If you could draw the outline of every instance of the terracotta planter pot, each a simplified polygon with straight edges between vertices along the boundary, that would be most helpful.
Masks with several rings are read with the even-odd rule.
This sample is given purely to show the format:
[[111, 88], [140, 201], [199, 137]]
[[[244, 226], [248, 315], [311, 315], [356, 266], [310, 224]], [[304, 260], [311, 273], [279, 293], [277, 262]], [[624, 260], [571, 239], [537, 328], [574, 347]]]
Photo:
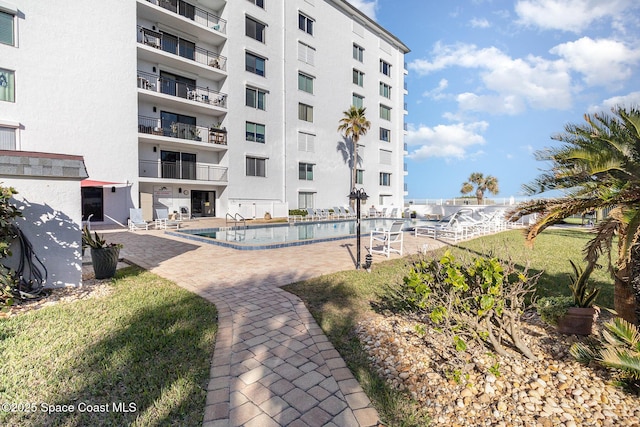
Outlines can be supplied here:
[[104, 279], [114, 277], [118, 261], [120, 248], [116, 246], [98, 249], [91, 247], [91, 253], [92, 263], [96, 279]]
[[558, 319], [557, 328], [558, 332], [565, 334], [588, 335], [592, 334], [592, 327], [599, 314], [599, 308], [595, 307], [584, 308], [574, 307], [570, 307], [565, 315]]

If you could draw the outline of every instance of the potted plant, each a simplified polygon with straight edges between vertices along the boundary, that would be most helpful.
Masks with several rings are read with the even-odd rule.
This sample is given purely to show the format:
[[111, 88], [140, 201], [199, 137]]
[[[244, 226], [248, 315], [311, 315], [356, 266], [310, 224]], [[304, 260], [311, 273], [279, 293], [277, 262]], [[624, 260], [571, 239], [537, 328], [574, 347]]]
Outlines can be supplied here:
[[200, 129], [198, 129], [198, 128], [194, 126], [190, 128], [190, 131], [192, 135], [193, 140], [197, 141], [201, 141], [200, 133]]
[[588, 280], [592, 272], [596, 265], [595, 262], [590, 261], [584, 270], [572, 261], [570, 262], [575, 275], [570, 275], [571, 279], [571, 283], [569, 287], [573, 296], [553, 297], [542, 298], [536, 303], [537, 310], [543, 320], [548, 323], [557, 325], [557, 331], [564, 334], [591, 335], [593, 325], [599, 314], [599, 307], [593, 305], [601, 289], [589, 289]]
[[120, 249], [122, 248], [122, 244], [107, 243], [103, 237], [96, 232], [92, 234], [87, 225], [83, 228], [82, 241], [83, 248], [90, 247], [92, 263], [96, 279], [104, 279], [114, 277], [118, 261]]

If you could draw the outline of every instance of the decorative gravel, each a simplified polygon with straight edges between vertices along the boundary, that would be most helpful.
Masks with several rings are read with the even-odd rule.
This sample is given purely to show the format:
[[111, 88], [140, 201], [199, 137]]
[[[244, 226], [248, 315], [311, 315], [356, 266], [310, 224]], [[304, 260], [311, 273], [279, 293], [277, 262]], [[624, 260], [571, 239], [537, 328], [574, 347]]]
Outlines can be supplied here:
[[395, 388], [406, 391], [429, 410], [434, 425], [453, 426], [545, 426], [564, 427], [589, 426], [640, 426], [640, 398], [611, 385], [612, 373], [597, 366], [585, 366], [575, 361], [568, 352], [572, 343], [587, 338], [561, 335], [540, 320], [536, 314], [530, 314], [525, 326], [527, 343], [539, 360], [531, 361], [519, 355], [504, 357], [490, 355], [486, 349], [478, 349], [469, 356], [464, 369], [470, 376], [453, 379], [451, 366], [446, 359], [451, 345], [435, 330], [427, 329], [422, 336], [415, 331], [416, 320], [400, 315], [375, 315], [358, 325], [357, 332], [378, 372]]

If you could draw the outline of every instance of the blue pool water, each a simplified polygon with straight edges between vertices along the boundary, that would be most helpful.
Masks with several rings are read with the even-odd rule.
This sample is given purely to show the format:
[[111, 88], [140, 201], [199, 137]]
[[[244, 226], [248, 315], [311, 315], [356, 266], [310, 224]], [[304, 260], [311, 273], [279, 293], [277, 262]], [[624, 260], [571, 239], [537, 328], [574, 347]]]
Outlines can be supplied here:
[[[203, 242], [243, 250], [250, 250], [269, 249], [310, 244], [320, 242], [345, 239], [356, 236], [356, 220], [344, 220], [339, 221], [302, 222], [294, 223], [272, 224], [257, 226], [252, 226], [245, 228], [191, 229], [167, 232], [172, 235]], [[382, 228], [388, 229], [394, 221], [393, 219], [361, 219], [361, 234], [363, 238], [367, 238], [370, 231], [375, 229]], [[421, 225], [434, 222], [429, 221], [410, 219], [405, 219], [405, 231], [411, 230], [417, 225]]]

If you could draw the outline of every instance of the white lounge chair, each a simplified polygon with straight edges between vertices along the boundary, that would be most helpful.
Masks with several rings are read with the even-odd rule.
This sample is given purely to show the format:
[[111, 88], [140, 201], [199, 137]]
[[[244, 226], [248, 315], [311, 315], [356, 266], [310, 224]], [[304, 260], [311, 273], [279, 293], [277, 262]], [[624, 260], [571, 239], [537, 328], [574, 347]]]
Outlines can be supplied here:
[[333, 217], [337, 219], [344, 218], [346, 219], [347, 217], [346, 213], [343, 211], [341, 207], [335, 206], [333, 209]]
[[312, 208], [306, 208], [307, 213], [306, 218], [308, 221], [320, 219], [320, 217], [316, 210], [315, 210]]
[[155, 229], [166, 229], [169, 227], [174, 227], [177, 229], [179, 229], [181, 221], [179, 220], [173, 220], [169, 218], [168, 209], [161, 208], [156, 210]]
[[[389, 258], [391, 251], [402, 255], [403, 251], [403, 233], [402, 229], [404, 225], [404, 221], [394, 221], [388, 230], [372, 230], [370, 233], [370, 246], [369, 250], [372, 254], [376, 253], [388, 256]], [[377, 249], [374, 249], [374, 244]]]
[[469, 228], [469, 224], [465, 225], [461, 219], [461, 216], [468, 210], [460, 210], [452, 215], [446, 223], [440, 223], [429, 225], [416, 226], [414, 232], [416, 237], [421, 236], [430, 237], [434, 239], [443, 238], [443, 239], [452, 240], [456, 243], [460, 240], [466, 239]]
[[136, 208], [130, 208], [130, 216], [128, 220], [129, 231], [144, 230], [148, 230], [148, 224], [143, 218], [142, 213], [142, 209]]

